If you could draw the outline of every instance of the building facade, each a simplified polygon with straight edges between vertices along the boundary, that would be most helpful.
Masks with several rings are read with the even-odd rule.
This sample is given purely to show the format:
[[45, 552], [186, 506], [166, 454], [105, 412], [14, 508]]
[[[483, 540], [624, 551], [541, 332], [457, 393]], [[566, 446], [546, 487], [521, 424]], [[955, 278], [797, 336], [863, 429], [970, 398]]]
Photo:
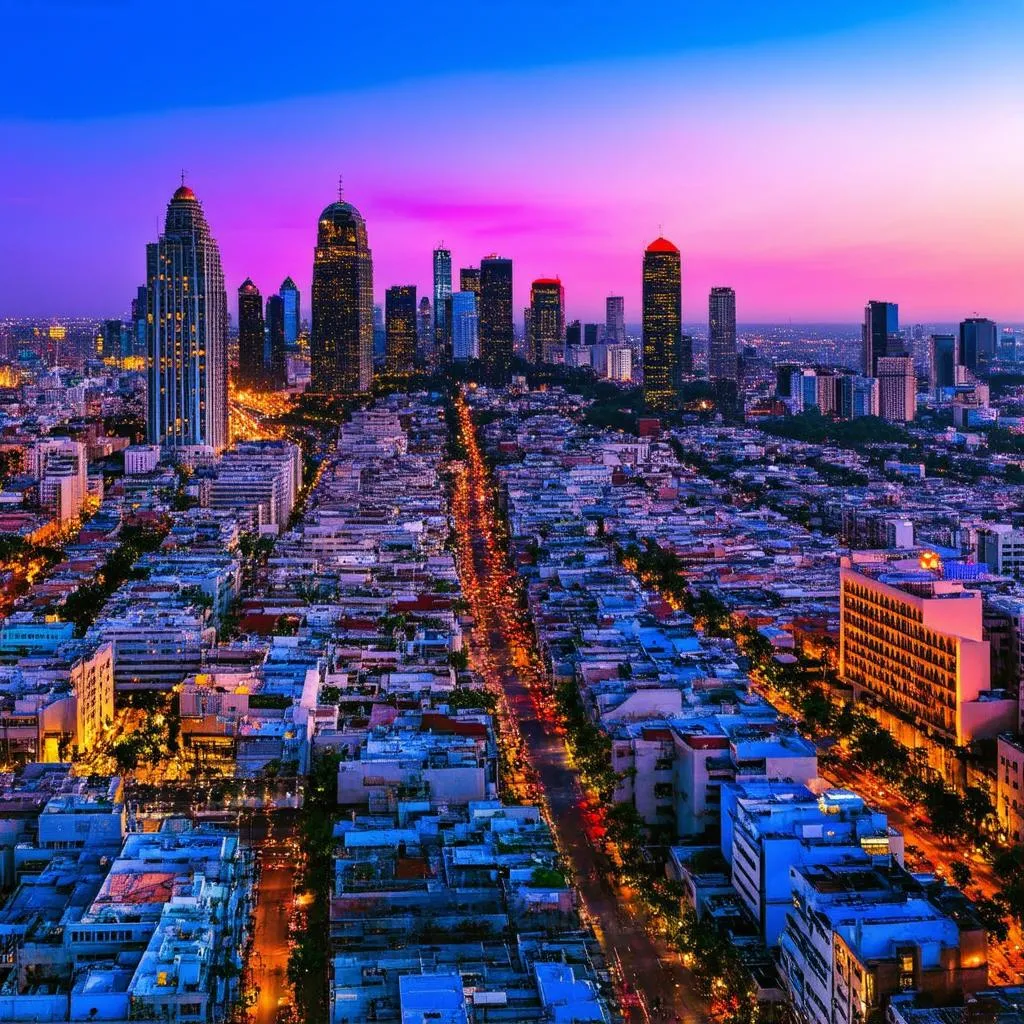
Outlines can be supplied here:
[[262, 388], [266, 382], [266, 368], [264, 364], [265, 328], [262, 297], [260, 291], [250, 278], [246, 279], [238, 289], [238, 362], [237, 383], [241, 388], [256, 389]]
[[514, 349], [512, 260], [493, 255], [482, 260], [480, 270], [480, 295], [478, 329], [480, 358], [484, 366], [484, 372], [489, 380], [496, 383], [504, 383], [510, 378]]
[[372, 384], [373, 354], [373, 301], [372, 258], [364, 219], [354, 206], [340, 200], [323, 209], [318, 222], [318, 242], [315, 250], [312, 291], [311, 383], [312, 391], [333, 395], [348, 395], [367, 392]]
[[709, 376], [713, 379], [737, 380], [738, 376], [735, 291], [729, 287], [712, 287], [709, 297]]
[[168, 203], [164, 234], [155, 242], [147, 245], [148, 439], [164, 448], [207, 446], [219, 451], [228, 444], [227, 302], [219, 248], [211, 233], [201, 205], [191, 188], [183, 184]]
[[535, 363], [564, 363], [565, 335], [564, 291], [561, 281], [557, 277], [536, 279], [531, 285], [531, 303], [529, 309], [528, 358]]
[[879, 413], [881, 417], [892, 422], [912, 422], [916, 414], [916, 375], [912, 358], [908, 356], [890, 356], [880, 358], [877, 362], [877, 377], [879, 384]]
[[300, 292], [292, 278], [288, 275], [280, 286], [279, 294], [282, 300], [283, 306], [284, 336], [286, 348], [290, 351], [296, 349], [301, 331], [301, 321]]
[[394, 286], [387, 289], [385, 300], [386, 347], [385, 362], [386, 369], [389, 374], [409, 374], [413, 370], [416, 351], [417, 327], [416, 285]]
[[863, 357], [863, 372], [866, 377], [877, 377], [877, 365], [880, 358], [903, 355], [903, 346], [899, 331], [898, 306], [894, 303], [870, 300], [865, 308], [865, 316], [862, 328]]
[[287, 386], [287, 311], [284, 297], [280, 295], [273, 295], [267, 298], [266, 309], [266, 342], [265, 351], [266, 355], [265, 376], [268, 387], [277, 390]]
[[477, 293], [466, 290], [452, 294], [452, 328], [453, 358], [457, 361], [464, 361], [478, 358], [478, 330]]
[[625, 345], [627, 340], [624, 316], [624, 298], [620, 296], [607, 296], [606, 301], [606, 310], [605, 333], [606, 339], [609, 344], [620, 345]]
[[961, 322], [959, 326], [958, 362], [976, 374], [985, 371], [990, 361], [995, 358], [997, 351], [997, 337], [998, 329], [995, 322], [987, 318], [973, 317]]
[[452, 263], [450, 250], [440, 247], [433, 251], [433, 304], [434, 326], [434, 357], [437, 362], [444, 363], [451, 359], [451, 311], [450, 302], [452, 291]]

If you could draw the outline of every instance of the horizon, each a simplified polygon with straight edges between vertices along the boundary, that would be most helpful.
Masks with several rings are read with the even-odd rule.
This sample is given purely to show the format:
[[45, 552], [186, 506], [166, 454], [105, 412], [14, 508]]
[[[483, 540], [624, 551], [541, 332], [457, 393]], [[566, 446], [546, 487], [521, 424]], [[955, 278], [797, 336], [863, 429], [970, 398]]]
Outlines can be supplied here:
[[[624, 295], [628, 321], [638, 320], [642, 249], [661, 232], [682, 250], [684, 319], [705, 310], [710, 286], [726, 282], [736, 290], [739, 316], [746, 323], [855, 323], [867, 299], [881, 295], [899, 304], [902, 322], [954, 322], [979, 313], [1001, 323], [1024, 321], [1017, 271], [1024, 262], [1024, 205], [1014, 200], [1024, 171], [1024, 149], [1005, 144], [1022, 128], [1013, 98], [1024, 91], [1024, 69], [1013, 56], [1012, 31], [985, 33], [985, 13], [1024, 28], [1024, 11], [1008, 0], [876, 2], [837, 12], [790, 0], [774, 16], [749, 3], [726, 12], [707, 1], [637, 17], [574, 0], [544, 12], [548, 32], [536, 32], [527, 6], [467, 13], [434, 36], [422, 33], [418, 6], [340, 13], [331, 4], [314, 3], [290, 19], [295, 31], [275, 40], [281, 60], [265, 61], [265, 25], [277, 8], [265, 3], [209, 11], [190, 0], [179, 6], [179, 21], [202, 14], [209, 32], [191, 40], [196, 64], [169, 97], [156, 80], [81, 73], [81, 52], [124, 45], [156, 28], [161, 12], [139, 4], [64, 5], [55, 24], [40, 9], [11, 12], [12, 36], [48, 36], [48, 73], [39, 81], [28, 52], [14, 52], [0, 74], [0, 124], [13, 154], [0, 171], [6, 227], [0, 245], [1, 315], [24, 318], [64, 304], [69, 314], [106, 318], [125, 308], [144, 277], [144, 245], [157, 237], [181, 168], [201, 201], [223, 256], [230, 308], [241, 280], [250, 276], [266, 296], [291, 274], [307, 301], [317, 218], [344, 175], [346, 195], [367, 220], [377, 298], [389, 285], [415, 283], [419, 295], [430, 294], [431, 250], [444, 238], [456, 271], [495, 251], [514, 259], [516, 320], [535, 277], [561, 276], [569, 319], [599, 320], [606, 294]], [[312, 32], [358, 33], [350, 67], [308, 59]], [[230, 40], [238, 64], [220, 59], [221, 35]]]

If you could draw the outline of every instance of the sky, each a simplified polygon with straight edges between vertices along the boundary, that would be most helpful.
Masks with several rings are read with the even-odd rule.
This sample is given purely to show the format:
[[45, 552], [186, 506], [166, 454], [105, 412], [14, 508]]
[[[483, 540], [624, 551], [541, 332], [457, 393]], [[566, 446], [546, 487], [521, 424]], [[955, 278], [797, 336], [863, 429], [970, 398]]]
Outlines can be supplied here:
[[338, 181], [367, 220], [378, 302], [392, 283], [430, 289], [431, 249], [444, 241], [457, 269], [495, 251], [515, 260], [515, 306], [526, 306], [533, 277], [561, 276], [569, 318], [598, 319], [608, 294], [625, 295], [627, 323], [639, 321], [642, 249], [661, 232], [682, 250], [684, 320], [704, 321], [711, 285], [734, 286], [740, 322], [855, 322], [869, 298], [900, 302], [902, 322], [952, 321], [977, 313], [1005, 321], [1024, 321], [1024, 5], [1018, 0], [757, 0], [650, 0], [635, 4], [579, 0], [497, 0], [465, 5], [327, 2], [83, 0], [0, 1], [8, 45], [0, 69], [0, 316], [122, 315], [144, 275], [144, 246], [156, 237], [181, 171], [201, 200], [222, 252], [232, 313], [238, 284], [248, 275], [268, 295], [290, 274], [301, 288], [306, 312], [318, 213], [337, 196]]

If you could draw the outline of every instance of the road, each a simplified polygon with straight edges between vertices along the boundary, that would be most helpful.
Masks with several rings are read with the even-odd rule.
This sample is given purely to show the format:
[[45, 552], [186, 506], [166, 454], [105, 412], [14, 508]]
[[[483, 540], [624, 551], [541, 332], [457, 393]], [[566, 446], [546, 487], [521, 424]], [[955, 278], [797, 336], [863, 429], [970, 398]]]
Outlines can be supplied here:
[[[705, 1009], [678, 955], [659, 944], [647, 930], [644, 921], [609, 874], [607, 857], [591, 843], [584, 814], [582, 787], [564, 740], [553, 730], [538, 695], [545, 683], [539, 676], [537, 655], [528, 632], [523, 629], [513, 587], [513, 573], [498, 545], [499, 526], [484, 465], [466, 406], [460, 403], [462, 438], [468, 453], [467, 468], [456, 475], [455, 514], [463, 588], [474, 615], [473, 662], [490, 686], [499, 686], [505, 698], [505, 708], [518, 734], [511, 739], [530, 766], [558, 846], [573, 871], [586, 917], [593, 926], [610, 964], [618, 967], [632, 999], [623, 1009], [626, 1019], [633, 1022], [670, 1021], [692, 1022], [707, 1020]], [[509, 742], [508, 731], [503, 728], [502, 743]]]
[[241, 831], [242, 839], [256, 851], [260, 861], [260, 869], [255, 896], [255, 922], [253, 946], [247, 967], [247, 982], [258, 996], [248, 1018], [256, 1024], [274, 1024], [281, 1009], [294, 1003], [294, 992], [286, 974], [290, 954], [288, 924], [294, 893], [296, 859], [292, 848], [297, 818], [294, 812], [276, 811], [255, 814]]

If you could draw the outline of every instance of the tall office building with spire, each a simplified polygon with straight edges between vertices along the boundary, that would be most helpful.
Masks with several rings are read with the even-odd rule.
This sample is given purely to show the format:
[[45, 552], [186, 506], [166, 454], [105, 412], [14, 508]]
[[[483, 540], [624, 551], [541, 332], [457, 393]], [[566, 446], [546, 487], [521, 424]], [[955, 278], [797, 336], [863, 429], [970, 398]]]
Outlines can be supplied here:
[[340, 198], [321, 213], [318, 223], [318, 237], [315, 251], [312, 289], [311, 388], [314, 392], [332, 395], [349, 395], [368, 391], [371, 387], [373, 367], [373, 337], [372, 255], [368, 243], [365, 221], [355, 207]]
[[434, 360], [438, 363], [450, 362], [451, 356], [451, 317], [452, 271], [451, 252], [442, 246], [433, 251], [433, 303], [434, 325]]
[[646, 248], [643, 264], [643, 362], [644, 396], [647, 403], [656, 408], [670, 406], [675, 400], [680, 382], [682, 338], [681, 293], [681, 260], [679, 248], [663, 237], [659, 237]]
[[284, 320], [284, 341], [287, 349], [294, 350], [297, 346], [301, 328], [300, 292], [292, 278], [288, 276], [281, 285], [279, 293], [282, 301]]
[[727, 287], [712, 287], [709, 297], [709, 376], [713, 379], [737, 380], [738, 375], [736, 320], [736, 302], [734, 289]]
[[168, 448], [203, 445], [219, 451], [228, 444], [227, 300], [219, 249], [211, 233], [201, 205], [192, 189], [182, 183], [168, 203], [164, 233], [146, 249], [147, 274], [146, 297], [147, 310], [148, 386], [147, 427], [150, 442]]

